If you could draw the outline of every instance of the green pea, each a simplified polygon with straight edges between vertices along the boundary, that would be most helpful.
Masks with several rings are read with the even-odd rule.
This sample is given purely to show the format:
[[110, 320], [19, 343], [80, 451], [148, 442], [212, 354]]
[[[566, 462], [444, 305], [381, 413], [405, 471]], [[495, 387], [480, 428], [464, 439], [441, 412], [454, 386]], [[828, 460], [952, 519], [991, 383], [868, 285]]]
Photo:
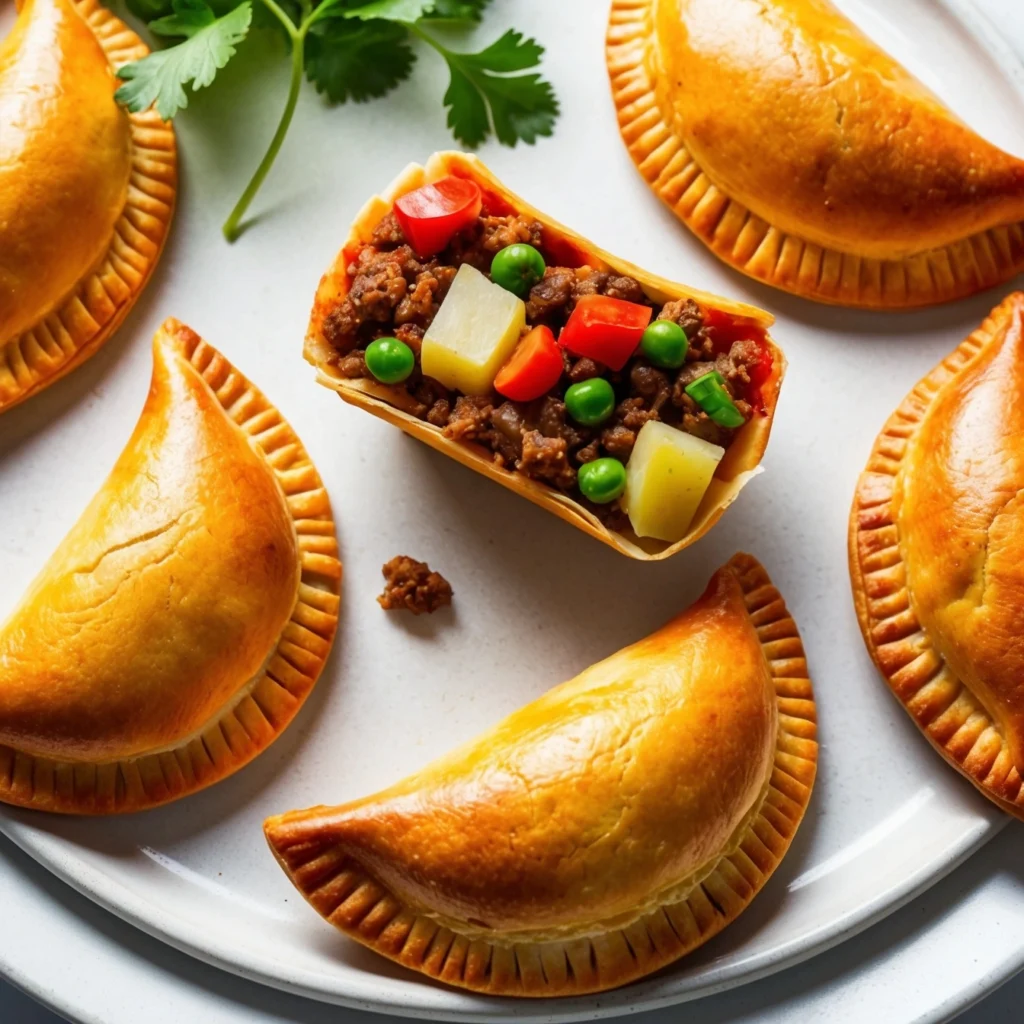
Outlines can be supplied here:
[[394, 337], [381, 337], [370, 343], [365, 350], [365, 360], [367, 368], [378, 381], [387, 384], [400, 383], [409, 377], [415, 367], [415, 355], [408, 345]]
[[641, 348], [644, 354], [653, 365], [669, 369], [676, 369], [682, 366], [685, 361], [688, 348], [687, 336], [679, 324], [670, 320], [655, 320], [645, 330], [641, 339]]
[[610, 383], [603, 378], [596, 377], [571, 385], [565, 392], [564, 400], [569, 415], [578, 423], [588, 426], [596, 426], [608, 419], [613, 413], [615, 405], [615, 393]]
[[602, 504], [613, 501], [623, 493], [626, 485], [626, 470], [622, 462], [614, 458], [604, 457], [582, 465], [578, 473], [578, 485], [584, 496], [595, 503]]
[[546, 267], [545, 262], [539, 251], [531, 245], [523, 243], [517, 243], [501, 249], [494, 257], [491, 266], [491, 277], [494, 282], [521, 298], [525, 298], [533, 286], [543, 277]]

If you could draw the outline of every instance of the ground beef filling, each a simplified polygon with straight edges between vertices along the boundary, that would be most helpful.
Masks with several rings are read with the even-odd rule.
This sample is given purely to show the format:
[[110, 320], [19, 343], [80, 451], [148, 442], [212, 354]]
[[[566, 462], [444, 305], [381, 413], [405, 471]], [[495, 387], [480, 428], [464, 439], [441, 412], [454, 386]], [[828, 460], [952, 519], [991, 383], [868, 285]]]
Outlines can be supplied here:
[[440, 608], [451, 604], [453, 593], [451, 586], [439, 573], [430, 570], [427, 564], [405, 555], [399, 555], [386, 562], [381, 570], [386, 582], [384, 591], [377, 599], [382, 608], [389, 610], [406, 609], [417, 615], [424, 613], [430, 614]]
[[[338, 371], [350, 378], [369, 377], [362, 350], [378, 336], [395, 336], [410, 346], [418, 359], [415, 370], [404, 386], [413, 401], [411, 412], [438, 427], [452, 440], [476, 442], [491, 449], [495, 462], [567, 492], [575, 491], [578, 466], [606, 455], [627, 462], [643, 423], [656, 419], [726, 448], [736, 431], [716, 424], [684, 390], [688, 384], [715, 369], [720, 373], [730, 396], [746, 421], [758, 411], [753, 376], [765, 359], [764, 342], [754, 337], [723, 343], [694, 300], [675, 300], [660, 306], [647, 297], [638, 281], [630, 277], [586, 266], [575, 268], [551, 265], [526, 298], [527, 325], [547, 324], [557, 335], [582, 295], [599, 294], [652, 306], [654, 318], [676, 321], [690, 340], [687, 362], [677, 371], [658, 369], [637, 354], [617, 373], [591, 360], [564, 354], [565, 373], [553, 392], [531, 403], [516, 403], [497, 395], [467, 396], [451, 392], [438, 382], [422, 375], [418, 363], [421, 342], [462, 262], [488, 273], [495, 252], [515, 242], [529, 242], [547, 258], [541, 224], [519, 215], [495, 216], [484, 211], [473, 228], [457, 235], [442, 253], [423, 261], [406, 244], [397, 220], [389, 213], [349, 262], [350, 292], [324, 319], [323, 334], [336, 351]], [[585, 428], [568, 418], [562, 396], [567, 386], [597, 376], [605, 376], [615, 388], [618, 400], [613, 416], [598, 428]], [[616, 501], [606, 506], [591, 506], [576, 492], [574, 496], [614, 528], [624, 520]]]

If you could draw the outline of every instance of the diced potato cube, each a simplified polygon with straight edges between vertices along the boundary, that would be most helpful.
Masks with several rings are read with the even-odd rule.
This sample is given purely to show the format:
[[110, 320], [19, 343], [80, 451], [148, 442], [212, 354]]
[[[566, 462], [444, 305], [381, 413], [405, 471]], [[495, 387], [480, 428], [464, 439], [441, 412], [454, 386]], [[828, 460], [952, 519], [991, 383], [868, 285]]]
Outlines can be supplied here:
[[421, 365], [424, 374], [434, 378], [450, 389], [469, 395], [485, 394], [490, 391], [496, 374], [515, 349], [525, 322], [525, 303], [519, 298], [493, 282], [469, 264], [463, 264], [459, 269], [448, 292], [422, 342]]
[[725, 452], [723, 448], [674, 428], [660, 421], [649, 421], [641, 428], [627, 466], [627, 482], [622, 502], [637, 536], [675, 542], [685, 536], [696, 511]]

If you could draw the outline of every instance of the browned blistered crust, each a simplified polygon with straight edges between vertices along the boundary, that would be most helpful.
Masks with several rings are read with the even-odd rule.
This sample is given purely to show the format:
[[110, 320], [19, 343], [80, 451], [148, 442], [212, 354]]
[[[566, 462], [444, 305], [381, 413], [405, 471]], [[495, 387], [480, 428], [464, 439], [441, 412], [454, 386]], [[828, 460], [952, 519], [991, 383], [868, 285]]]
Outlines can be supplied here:
[[1022, 527], [1019, 497], [1024, 478], [1020, 390], [1024, 361], [1024, 292], [1011, 294], [974, 333], [916, 385], [880, 432], [856, 490], [849, 525], [849, 564], [857, 614], [869, 652], [892, 691], [937, 751], [991, 800], [1010, 813], [1024, 819], [1024, 688], [1019, 639], [1024, 610], [1020, 571]]
[[452, 985], [495, 996], [569, 996], [602, 991], [640, 978], [692, 951], [739, 916], [782, 860], [806, 809], [815, 777], [817, 754], [814, 698], [798, 629], [764, 569], [749, 555], [737, 555], [714, 577], [703, 598], [649, 638], [619, 652], [515, 713], [498, 726], [384, 793], [340, 807], [319, 807], [270, 818], [265, 827], [270, 846], [288, 876], [317, 912], [348, 936], [406, 967]]

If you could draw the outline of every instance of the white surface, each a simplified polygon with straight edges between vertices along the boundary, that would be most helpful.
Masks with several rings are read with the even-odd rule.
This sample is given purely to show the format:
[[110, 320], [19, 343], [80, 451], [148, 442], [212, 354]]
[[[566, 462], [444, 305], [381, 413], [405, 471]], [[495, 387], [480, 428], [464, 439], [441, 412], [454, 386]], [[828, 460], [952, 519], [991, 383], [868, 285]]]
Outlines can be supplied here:
[[[692, 1024], [933, 1024], [948, 1020], [1014, 974], [1024, 945], [1024, 891], [1019, 852], [1024, 826], [1012, 825], [958, 870], [917, 899], [861, 935], [800, 966], [755, 983], [687, 1005], [684, 1019]], [[381, 1016], [329, 1006], [277, 992], [208, 967], [144, 936], [77, 895], [0, 837], [0, 900], [6, 925], [0, 936], [0, 963], [8, 976], [77, 1024], [287, 1024], [379, 1024]], [[1020, 1008], [1024, 1003], [1024, 973], [958, 1019], [958, 1024], [1020, 1024]], [[58, 1024], [52, 1014], [0, 983], [0, 1020], [6, 1024]], [[670, 1008], [637, 1015], [634, 1024], [680, 1024], [680, 1010]]]
[[[821, 707], [822, 769], [811, 813], [779, 874], [746, 915], [706, 949], [656, 979], [574, 1009], [615, 1012], [645, 1001], [689, 997], [775, 969], [859, 928], [941, 875], [992, 833], [999, 816], [938, 763], [869, 668], [846, 593], [844, 526], [852, 487], [876, 430], [910, 385], [979, 321], [997, 295], [919, 314], [891, 317], [823, 309], [763, 289], [718, 266], [659, 206], [633, 171], [615, 133], [601, 59], [603, 11], [590, 9], [578, 28], [579, 7], [548, 9], [540, 1], [506, 6], [509, 21], [547, 40], [564, 113], [556, 138], [532, 150], [485, 150], [483, 156], [513, 187], [611, 250], [670, 275], [769, 307], [780, 316], [774, 333], [792, 362], [764, 475], [701, 546], [662, 566], [637, 566], [316, 388], [298, 353], [310, 295], [356, 208], [407, 160], [447, 144], [439, 107], [443, 71], [426, 55], [417, 79], [388, 104], [327, 112], [307, 93], [288, 146], [257, 208], [268, 215], [233, 249], [220, 241], [219, 224], [256, 153], [251, 136], [266, 137], [272, 111], [245, 106], [245, 75], [229, 68], [228, 87], [200, 98], [181, 126], [186, 187], [172, 243], [154, 282], [115, 340], [88, 366], [2, 421], [0, 443], [0, 522], [11, 549], [0, 585], [0, 612], [8, 609], [97, 486], [125, 441], [142, 402], [150, 366], [144, 338], [170, 312], [191, 323], [264, 387], [294, 423], [322, 469], [339, 521], [348, 579], [338, 649], [308, 707], [277, 746], [238, 777], [178, 806], [115, 822], [75, 822], [7, 813], [3, 829], [79, 886], [154, 932], [226, 966], [319, 995], [423, 1012], [508, 1014], [505, 1004], [475, 1000], [410, 978], [336, 936], [300, 902], [263, 848], [258, 826], [265, 814], [310, 803], [347, 799], [394, 780], [591, 661], [652, 629], [699, 591], [711, 570], [741, 546], [762, 558], [785, 593], [804, 632]], [[1020, 97], [964, 32], [924, 0], [896, 5], [864, 1], [845, 5], [979, 129], [1022, 154]], [[400, 549], [435, 562], [456, 585], [456, 610], [425, 623], [385, 618], [373, 601], [381, 562]], [[584, 603], [602, 591], [617, 595], [618, 605]], [[276, 64], [264, 87], [280, 89], [283, 69]]]

